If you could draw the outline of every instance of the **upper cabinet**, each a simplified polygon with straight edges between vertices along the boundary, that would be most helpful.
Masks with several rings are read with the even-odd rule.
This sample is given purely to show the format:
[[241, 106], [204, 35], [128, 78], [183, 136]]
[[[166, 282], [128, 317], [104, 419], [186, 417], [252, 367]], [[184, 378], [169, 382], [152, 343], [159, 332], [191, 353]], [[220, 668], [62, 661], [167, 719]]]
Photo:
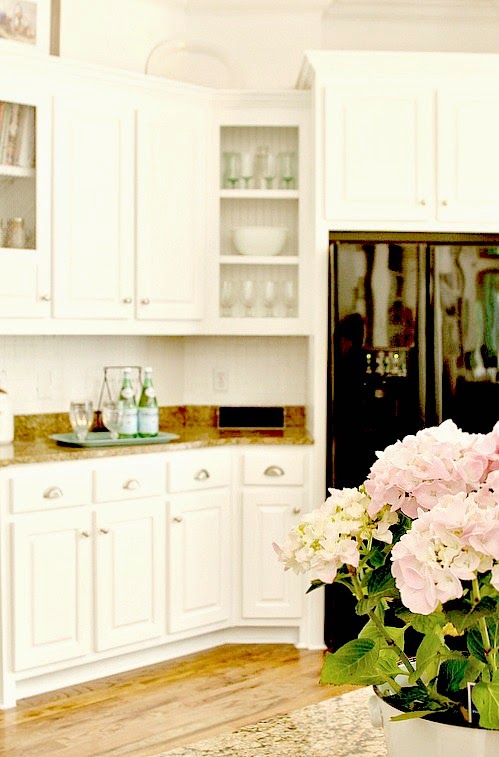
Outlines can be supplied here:
[[51, 144], [50, 117], [50, 97], [44, 95], [23, 76], [16, 77], [15, 72], [9, 71], [9, 76], [3, 78], [0, 84], [0, 317], [21, 319], [47, 317], [50, 313], [51, 284], [50, 279], [50, 223], [51, 209], [50, 188]]
[[311, 160], [309, 117], [309, 98], [302, 93], [280, 94], [266, 98], [258, 95], [239, 97], [232, 103], [226, 100], [215, 108], [214, 161], [211, 186], [213, 249], [216, 253], [210, 257], [212, 286], [208, 295], [211, 305], [210, 312], [216, 331], [222, 333], [304, 333], [307, 328], [306, 278], [310, 268], [310, 259], [307, 267], [307, 236], [311, 231], [307, 221], [307, 201], [310, 184]]
[[327, 221], [330, 228], [341, 230], [402, 230], [474, 232], [497, 231], [499, 220], [499, 188], [496, 178], [499, 167], [499, 89], [499, 57], [424, 53], [344, 53], [312, 53], [307, 79], [315, 91], [316, 125], [317, 210], [319, 218]]

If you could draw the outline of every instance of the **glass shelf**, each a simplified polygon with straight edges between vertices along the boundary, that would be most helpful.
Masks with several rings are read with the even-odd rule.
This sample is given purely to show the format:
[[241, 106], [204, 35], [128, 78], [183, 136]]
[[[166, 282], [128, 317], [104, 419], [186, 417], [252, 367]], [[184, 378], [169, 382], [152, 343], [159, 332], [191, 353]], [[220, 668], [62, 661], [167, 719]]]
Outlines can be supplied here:
[[220, 189], [220, 197], [223, 199], [241, 199], [288, 200], [297, 200], [299, 197], [299, 191], [292, 189], [288, 190], [284, 189], [264, 190], [266, 189]]

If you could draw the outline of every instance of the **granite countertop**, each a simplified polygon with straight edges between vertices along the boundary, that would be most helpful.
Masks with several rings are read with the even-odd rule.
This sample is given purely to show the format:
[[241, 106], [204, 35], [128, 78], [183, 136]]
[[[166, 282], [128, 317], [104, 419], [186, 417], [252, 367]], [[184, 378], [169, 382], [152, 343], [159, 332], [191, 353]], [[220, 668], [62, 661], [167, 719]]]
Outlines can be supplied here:
[[55, 433], [67, 433], [71, 431], [66, 414], [48, 414], [33, 416], [16, 416], [14, 444], [0, 446], [0, 468], [9, 465], [108, 457], [191, 449], [216, 446], [257, 444], [272, 445], [310, 445], [313, 441], [304, 424], [304, 415], [297, 408], [289, 409], [285, 416], [287, 422], [281, 431], [221, 430], [216, 427], [216, 409], [209, 407], [161, 408], [160, 417], [160, 431], [177, 434], [179, 438], [166, 444], [113, 446], [96, 448], [62, 446], [48, 437]]
[[242, 757], [339, 757], [387, 757], [387, 750], [383, 730], [373, 726], [370, 719], [368, 702], [373, 693], [371, 687], [365, 687], [283, 715], [261, 721], [228, 734], [201, 741], [189, 746], [176, 748], [155, 757]]

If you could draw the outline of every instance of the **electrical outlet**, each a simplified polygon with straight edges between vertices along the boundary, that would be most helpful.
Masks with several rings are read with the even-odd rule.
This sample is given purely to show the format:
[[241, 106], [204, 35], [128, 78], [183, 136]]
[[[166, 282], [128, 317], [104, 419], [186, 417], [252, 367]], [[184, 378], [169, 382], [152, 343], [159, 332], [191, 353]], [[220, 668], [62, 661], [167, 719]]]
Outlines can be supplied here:
[[221, 392], [227, 392], [229, 387], [229, 381], [228, 372], [222, 369], [213, 369], [213, 387], [214, 391]]

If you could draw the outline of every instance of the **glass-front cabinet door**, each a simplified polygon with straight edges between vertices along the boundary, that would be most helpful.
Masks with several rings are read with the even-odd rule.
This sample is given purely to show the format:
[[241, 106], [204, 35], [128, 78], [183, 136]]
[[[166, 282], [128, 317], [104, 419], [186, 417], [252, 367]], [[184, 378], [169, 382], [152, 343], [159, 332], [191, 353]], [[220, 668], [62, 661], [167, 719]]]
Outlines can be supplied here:
[[7, 88], [0, 84], [0, 318], [23, 318], [44, 317], [50, 315], [50, 163], [51, 159], [50, 118], [50, 97], [43, 98], [32, 93], [22, 92], [22, 87], [11, 86]]

